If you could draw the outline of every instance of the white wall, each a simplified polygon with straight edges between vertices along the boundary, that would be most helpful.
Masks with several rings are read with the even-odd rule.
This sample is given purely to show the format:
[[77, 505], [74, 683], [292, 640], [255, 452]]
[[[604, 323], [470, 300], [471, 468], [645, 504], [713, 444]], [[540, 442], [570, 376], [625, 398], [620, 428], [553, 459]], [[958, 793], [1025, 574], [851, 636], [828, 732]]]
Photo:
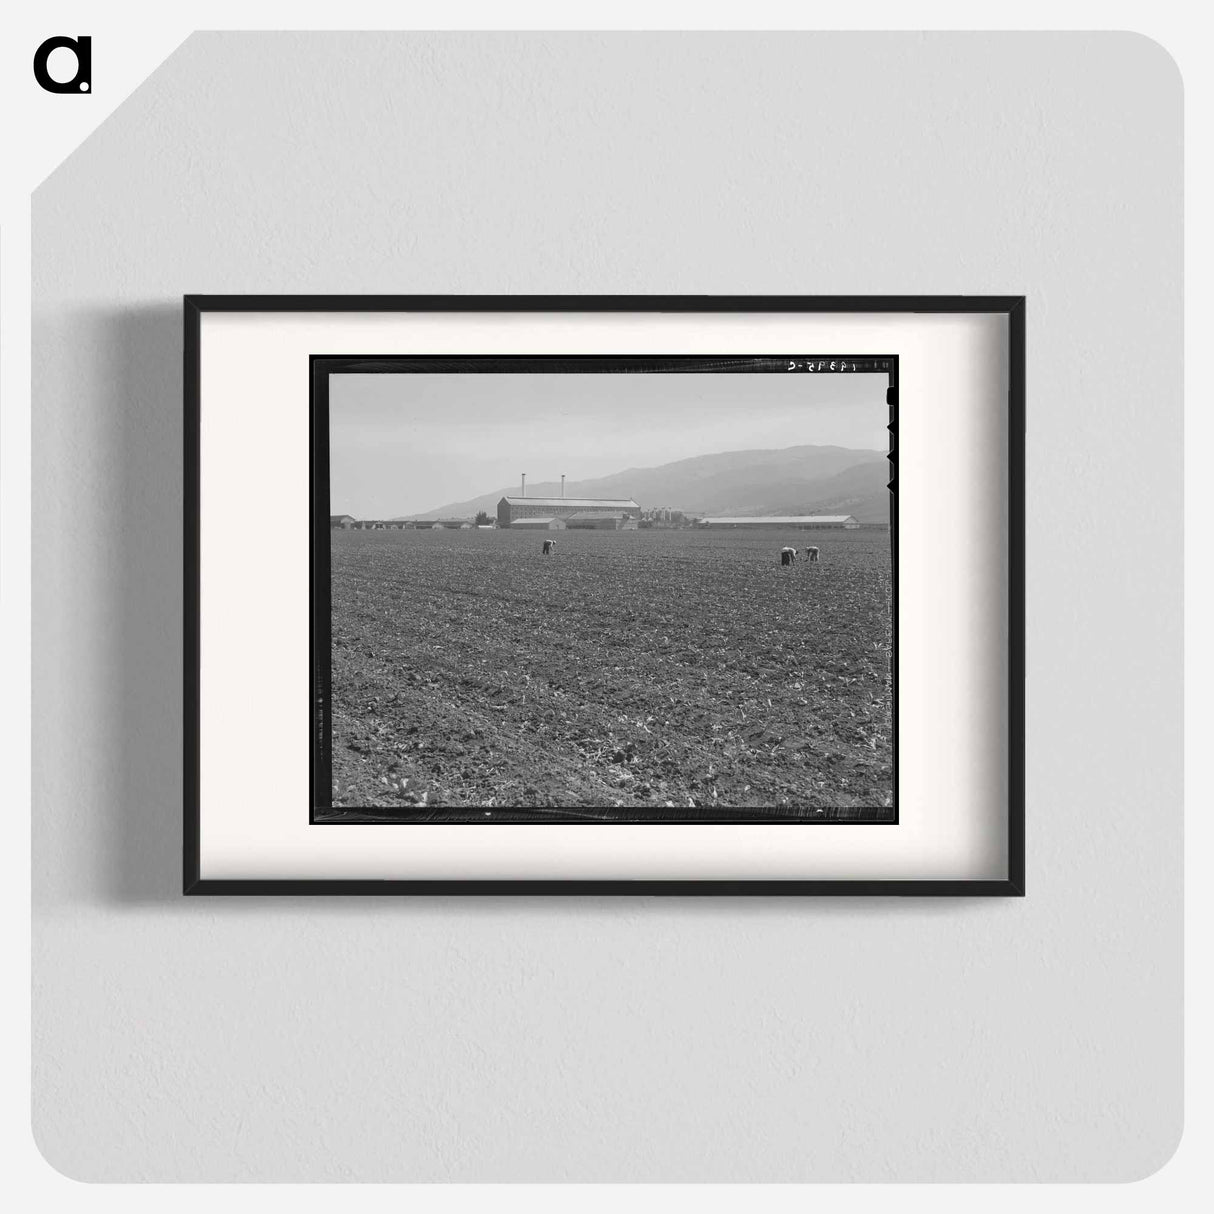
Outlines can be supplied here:
[[[1133, 35], [415, 36], [411, 35], [195, 35], [37, 191], [34, 201], [35, 1134], [48, 1160], [71, 1176], [96, 1180], [1129, 1180], [1160, 1167], [1180, 1136], [1180, 943], [1181, 79], [1164, 51]], [[1024, 901], [520, 899], [184, 901], [178, 896], [181, 792], [180, 297], [183, 292], [1027, 293], [1029, 300], [1028, 896]], [[241, 542], [273, 543], [272, 529], [252, 529]]]

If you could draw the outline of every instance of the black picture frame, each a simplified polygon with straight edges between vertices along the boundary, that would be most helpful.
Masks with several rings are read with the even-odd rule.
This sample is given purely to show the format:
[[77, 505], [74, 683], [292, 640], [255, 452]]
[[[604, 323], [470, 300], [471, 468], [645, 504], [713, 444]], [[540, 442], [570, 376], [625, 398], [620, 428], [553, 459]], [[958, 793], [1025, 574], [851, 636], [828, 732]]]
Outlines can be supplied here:
[[[1013, 296], [244, 296], [185, 295], [184, 300], [184, 518], [183, 541], [184, 613], [184, 719], [183, 892], [188, 895], [549, 895], [772, 896], [1023, 896], [1025, 891], [1024, 810], [1024, 559], [1025, 297]], [[996, 880], [370, 880], [357, 879], [249, 880], [203, 879], [200, 873], [199, 699], [200, 575], [200, 482], [201, 320], [206, 312], [559, 312], [563, 311], [649, 313], [986, 313], [1006, 317], [1009, 350], [1008, 425], [1008, 769], [1007, 874]]]

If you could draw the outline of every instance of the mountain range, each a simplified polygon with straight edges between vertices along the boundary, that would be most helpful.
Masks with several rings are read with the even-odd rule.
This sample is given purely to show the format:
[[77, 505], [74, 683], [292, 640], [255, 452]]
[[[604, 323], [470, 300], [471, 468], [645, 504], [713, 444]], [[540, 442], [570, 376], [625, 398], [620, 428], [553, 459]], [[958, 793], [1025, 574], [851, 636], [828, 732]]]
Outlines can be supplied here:
[[[829, 446], [804, 445], [782, 449], [725, 452], [686, 459], [650, 468], [633, 468], [603, 477], [565, 483], [566, 497], [633, 499], [644, 508], [667, 507], [699, 515], [850, 514], [862, 522], [889, 522], [888, 467], [885, 452]], [[465, 501], [449, 503], [409, 518], [470, 517], [483, 510], [495, 517], [500, 497], [520, 495], [517, 483]], [[559, 497], [560, 482], [532, 482], [527, 485], [527, 497]]]

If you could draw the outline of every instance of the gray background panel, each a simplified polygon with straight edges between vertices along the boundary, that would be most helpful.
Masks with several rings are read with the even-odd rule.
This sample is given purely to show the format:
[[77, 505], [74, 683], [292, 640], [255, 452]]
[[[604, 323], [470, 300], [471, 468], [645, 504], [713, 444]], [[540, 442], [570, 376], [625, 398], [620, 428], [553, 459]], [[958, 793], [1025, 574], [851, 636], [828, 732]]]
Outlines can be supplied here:
[[[959, 1180], [1135, 1180], [1162, 1165], [1181, 1132], [1181, 80], [1166, 51], [1136, 35], [444, 35], [196, 34], [34, 194], [34, 1128], [41, 1150], [60, 1171], [85, 1180]], [[1022, 293], [1029, 295], [1028, 896], [1025, 900], [181, 900], [180, 295], [185, 292]], [[233, 542], [273, 544], [274, 525], [257, 523]]]

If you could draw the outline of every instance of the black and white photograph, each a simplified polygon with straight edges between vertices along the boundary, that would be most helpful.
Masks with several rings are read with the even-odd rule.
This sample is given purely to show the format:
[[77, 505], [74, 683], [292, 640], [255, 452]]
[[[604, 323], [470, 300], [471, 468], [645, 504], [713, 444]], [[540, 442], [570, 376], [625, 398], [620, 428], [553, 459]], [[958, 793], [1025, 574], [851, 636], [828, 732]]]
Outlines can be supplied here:
[[313, 357], [313, 805], [314, 823], [744, 822], [895, 824], [896, 803], [896, 357], [794, 354], [747, 358]]

